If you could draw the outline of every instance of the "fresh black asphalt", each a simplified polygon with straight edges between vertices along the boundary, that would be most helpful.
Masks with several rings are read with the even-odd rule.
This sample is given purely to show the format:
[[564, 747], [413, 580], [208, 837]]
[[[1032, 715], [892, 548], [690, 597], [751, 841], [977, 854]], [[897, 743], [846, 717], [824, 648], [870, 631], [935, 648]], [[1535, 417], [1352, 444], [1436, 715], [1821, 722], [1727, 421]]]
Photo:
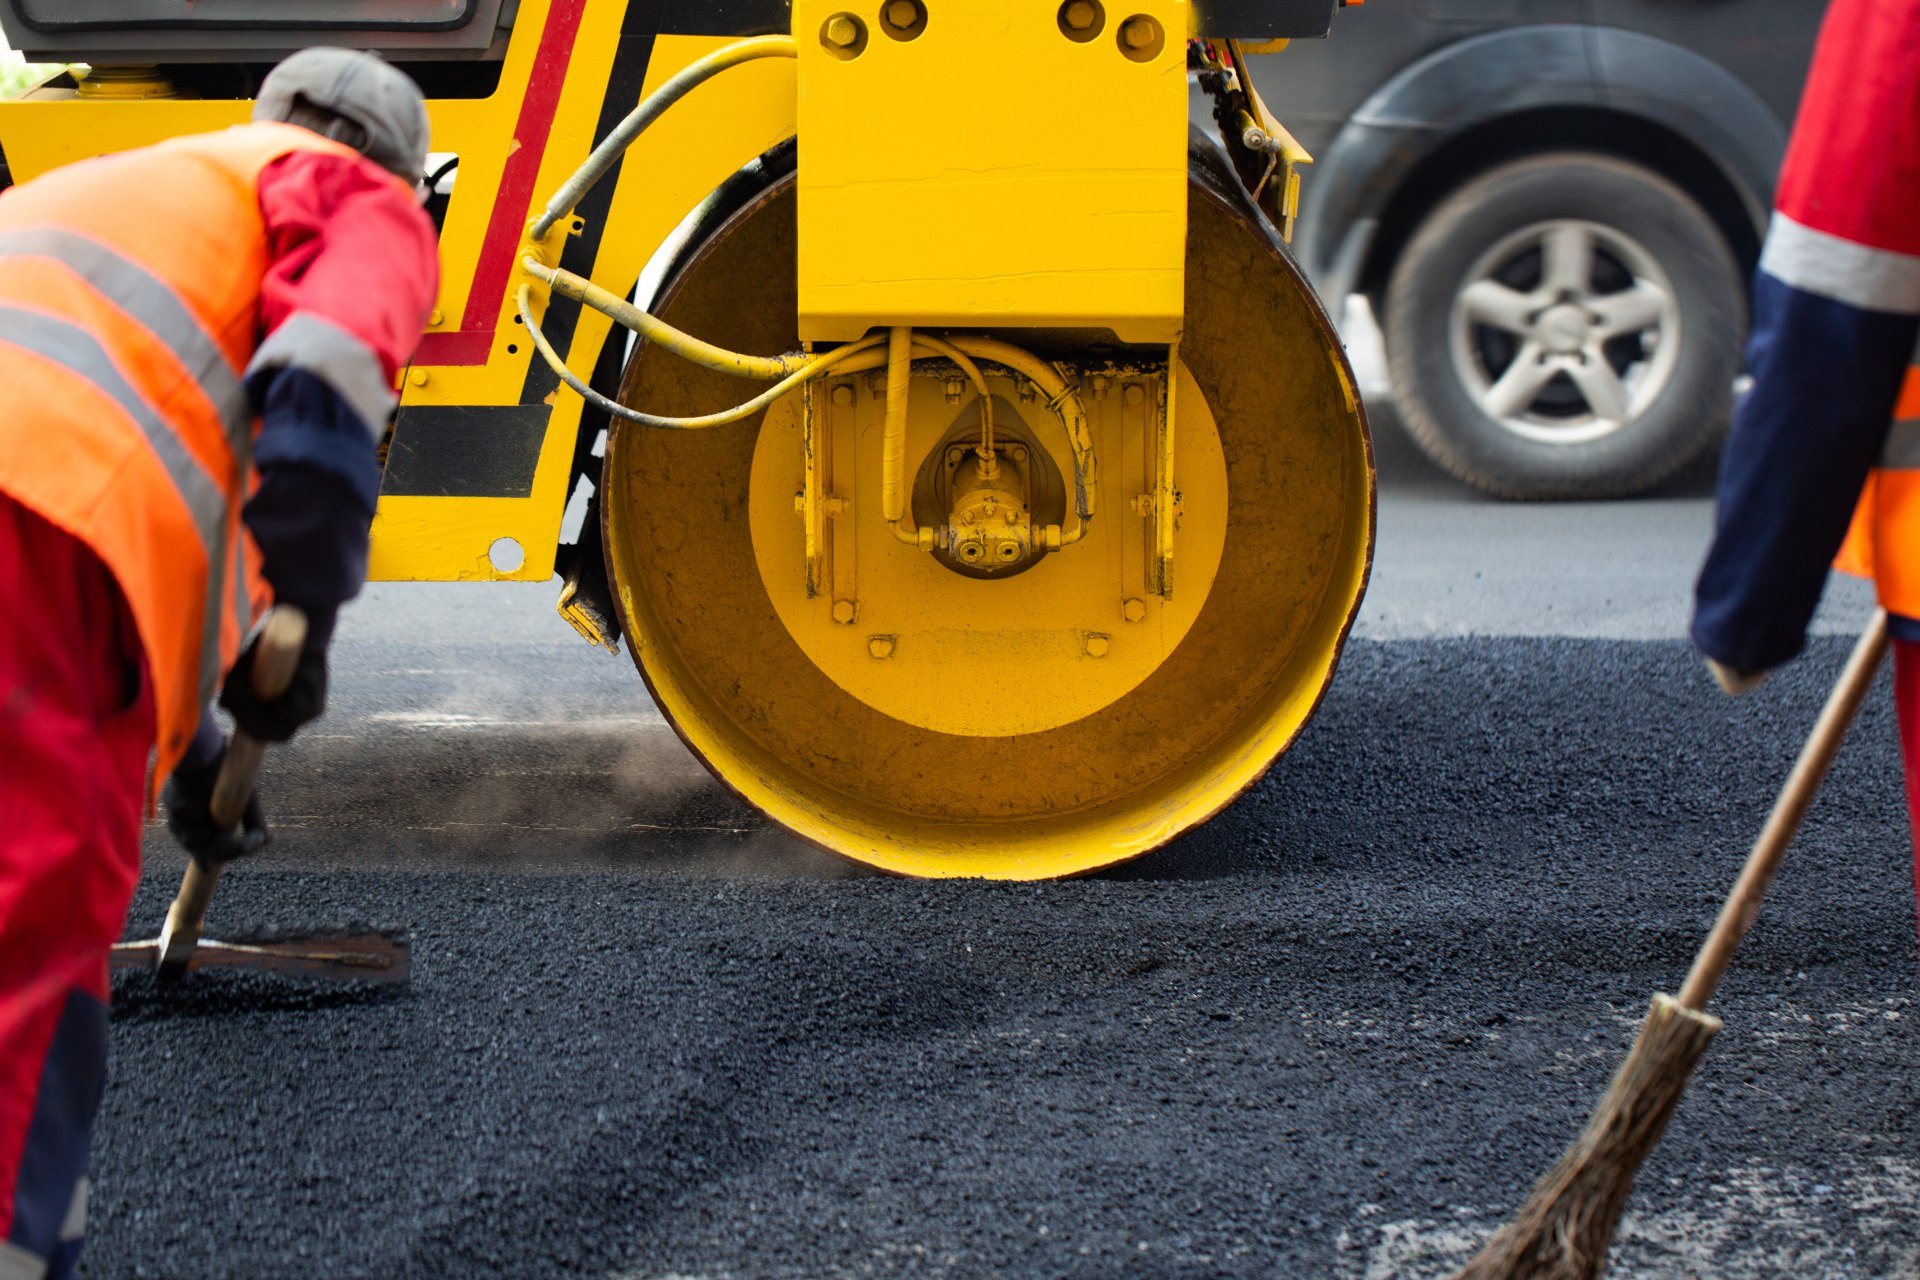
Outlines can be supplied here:
[[[1267, 780], [1202, 832], [1112, 875], [1042, 886], [911, 882], [855, 873], [766, 829], [665, 746], [639, 754], [604, 744], [665, 737], [658, 725], [585, 738], [523, 717], [482, 730], [356, 720], [353, 733], [297, 743], [268, 777], [270, 812], [286, 815], [275, 849], [222, 884], [210, 929], [366, 921], [412, 927], [415, 980], [397, 996], [208, 980], [168, 997], [138, 980], [118, 984], [110, 1084], [97, 1132], [90, 1277], [242, 1277], [1439, 1276], [1510, 1210], [1587, 1114], [1655, 989], [1674, 989], [1846, 649], [1831, 639], [1748, 700], [1722, 699], [1682, 643], [1558, 640], [1355, 642], [1317, 719]], [[1716, 1006], [1727, 1022], [1635, 1192], [1615, 1275], [1881, 1276], [1913, 1271], [1920, 1245], [1914, 888], [1886, 689], [1872, 699]], [[180, 865], [156, 835], [128, 933], [155, 931]]]

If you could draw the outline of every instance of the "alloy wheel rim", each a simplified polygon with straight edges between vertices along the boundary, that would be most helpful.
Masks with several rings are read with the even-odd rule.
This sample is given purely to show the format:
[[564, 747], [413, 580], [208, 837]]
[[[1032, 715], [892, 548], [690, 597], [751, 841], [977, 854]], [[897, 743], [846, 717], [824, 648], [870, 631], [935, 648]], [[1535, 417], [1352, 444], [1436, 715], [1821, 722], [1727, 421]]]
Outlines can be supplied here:
[[1618, 229], [1582, 219], [1553, 219], [1529, 225], [1501, 239], [1474, 262], [1452, 302], [1448, 343], [1455, 374], [1479, 410], [1506, 431], [1535, 443], [1559, 446], [1583, 444], [1612, 435], [1647, 410], [1674, 378], [1681, 341], [1681, 317], [1672, 282], [1651, 252]]

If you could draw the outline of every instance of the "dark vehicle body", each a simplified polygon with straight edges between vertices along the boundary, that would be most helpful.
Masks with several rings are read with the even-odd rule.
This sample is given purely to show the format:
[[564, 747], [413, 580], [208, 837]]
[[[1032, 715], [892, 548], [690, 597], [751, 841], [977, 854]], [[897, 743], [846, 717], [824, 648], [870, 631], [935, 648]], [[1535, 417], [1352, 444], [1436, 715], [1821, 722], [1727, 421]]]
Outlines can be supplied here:
[[[1592, 156], [1607, 161], [1591, 195], [1619, 176], [1645, 175], [1664, 194], [1678, 193], [1701, 216], [1696, 229], [1668, 207], [1647, 209], [1648, 233], [1629, 240], [1668, 239], [1681, 258], [1702, 258], [1722, 249], [1741, 285], [1750, 276], [1766, 226], [1771, 195], [1824, 7], [1815, 0], [1378, 0], [1346, 11], [1334, 39], [1294, 42], [1281, 56], [1256, 59], [1255, 78], [1268, 103], [1316, 159], [1305, 184], [1295, 252], [1325, 298], [1364, 293], [1383, 322], [1397, 391], [1436, 391], [1406, 369], [1413, 352], [1393, 350], [1397, 339], [1431, 347], [1438, 315], [1394, 323], [1395, 289], [1426, 283], [1405, 259], [1449, 200], [1497, 169]], [[1603, 496], [1646, 488], [1711, 446], [1725, 418], [1725, 403], [1716, 403], [1712, 433], [1672, 430], [1668, 441], [1643, 440], [1630, 456], [1580, 456], [1582, 449], [1539, 444], [1538, 457], [1487, 457], [1457, 442], [1441, 463], [1483, 489], [1518, 497]], [[1608, 223], [1608, 207], [1568, 208], [1555, 215]], [[1744, 332], [1744, 293], [1737, 314], [1725, 306], [1719, 322]], [[1724, 289], [1724, 273], [1710, 268], [1702, 282], [1713, 292]], [[1520, 204], [1548, 214], [1541, 190]], [[1457, 228], [1490, 237], [1499, 226]], [[1708, 228], [1719, 242], [1709, 246], [1694, 232]], [[1724, 361], [1724, 342], [1708, 353]]]

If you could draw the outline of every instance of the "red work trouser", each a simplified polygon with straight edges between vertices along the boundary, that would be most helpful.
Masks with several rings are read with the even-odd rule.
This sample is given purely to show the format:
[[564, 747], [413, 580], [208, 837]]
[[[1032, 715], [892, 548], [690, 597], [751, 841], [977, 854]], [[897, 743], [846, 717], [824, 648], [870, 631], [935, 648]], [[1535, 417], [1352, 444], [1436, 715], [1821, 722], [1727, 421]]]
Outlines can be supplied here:
[[1894, 661], [1894, 686], [1911, 833], [1915, 856], [1916, 895], [1920, 900], [1920, 642], [1905, 641], [1895, 638], [1892, 642]]
[[87, 547], [0, 493], [0, 1280], [70, 1275], [78, 1257], [85, 1210], [89, 1138], [105, 1081], [109, 947], [119, 935], [137, 878], [147, 764], [154, 733], [152, 701], [141, 648], [114, 578]]

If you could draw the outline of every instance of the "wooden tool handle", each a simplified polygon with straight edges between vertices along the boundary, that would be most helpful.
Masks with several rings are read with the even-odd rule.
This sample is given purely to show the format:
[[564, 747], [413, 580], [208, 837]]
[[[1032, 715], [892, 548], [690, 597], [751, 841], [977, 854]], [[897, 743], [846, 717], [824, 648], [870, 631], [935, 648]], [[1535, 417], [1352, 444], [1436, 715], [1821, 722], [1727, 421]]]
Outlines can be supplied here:
[[[155, 952], [155, 965], [163, 979], [179, 979], [197, 948], [208, 908], [222, 871], [221, 865], [205, 865], [197, 858], [190, 859], [179, 891], [169, 909]], [[283, 695], [292, 681], [307, 635], [308, 621], [302, 609], [280, 604], [269, 613], [257, 643], [250, 679], [255, 693], [264, 699]], [[229, 743], [209, 801], [210, 818], [223, 829], [239, 824], [253, 792], [256, 777], [266, 745], [237, 730]]]
[[157, 944], [155, 963], [165, 977], [176, 978], [183, 971], [199, 942], [207, 911], [222, 870], [221, 864], [206, 865], [196, 858], [190, 858], [180, 889], [170, 907]]
[[1783, 788], [1681, 990], [1678, 1003], [1699, 1012], [1715, 992], [1758, 909], [1784, 855], [1831, 764], [1888, 649], [1888, 622], [1885, 610], [1878, 610], [1855, 646]]
[[[256, 643], [250, 679], [254, 693], [262, 699], [274, 699], [285, 693], [295, 674], [308, 632], [308, 621], [304, 612], [295, 606], [281, 605], [271, 609]], [[264, 758], [266, 745], [237, 729], [230, 741], [210, 798], [210, 814], [215, 824], [225, 829], [239, 823], [253, 792], [257, 772]]]

